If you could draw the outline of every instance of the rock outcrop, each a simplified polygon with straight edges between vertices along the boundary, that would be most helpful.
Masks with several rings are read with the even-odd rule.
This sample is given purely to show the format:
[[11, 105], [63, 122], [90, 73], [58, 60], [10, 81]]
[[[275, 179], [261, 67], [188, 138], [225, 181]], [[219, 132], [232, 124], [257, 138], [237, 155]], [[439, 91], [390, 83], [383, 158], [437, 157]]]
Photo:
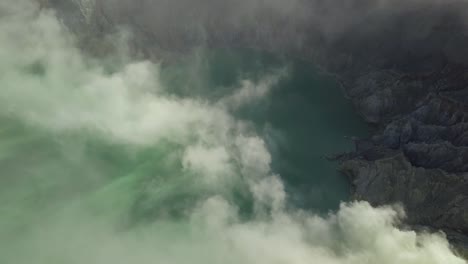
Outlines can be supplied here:
[[[438, 10], [429, 9], [413, 11], [405, 14], [398, 23], [402, 28], [391, 27], [384, 33], [375, 33], [359, 38], [351, 36], [344, 37], [342, 41], [358, 43], [353, 49], [346, 45], [337, 48], [352, 58], [337, 66], [333, 65], [341, 78], [346, 92], [363, 118], [375, 127], [375, 135], [368, 139], [356, 140], [356, 151], [338, 157], [341, 161], [341, 171], [350, 178], [353, 188], [353, 198], [368, 201], [375, 205], [394, 203], [402, 204], [407, 210], [407, 224], [437, 230], [444, 230], [453, 243], [464, 248], [468, 247], [468, 134], [468, 60], [465, 50], [460, 47], [468, 45], [468, 30], [463, 19], [464, 15], [458, 12], [449, 5], [445, 8]], [[430, 24], [423, 37], [402, 39], [399, 35], [401, 31], [408, 30], [422, 24]], [[372, 43], [383, 43], [369, 48]]]

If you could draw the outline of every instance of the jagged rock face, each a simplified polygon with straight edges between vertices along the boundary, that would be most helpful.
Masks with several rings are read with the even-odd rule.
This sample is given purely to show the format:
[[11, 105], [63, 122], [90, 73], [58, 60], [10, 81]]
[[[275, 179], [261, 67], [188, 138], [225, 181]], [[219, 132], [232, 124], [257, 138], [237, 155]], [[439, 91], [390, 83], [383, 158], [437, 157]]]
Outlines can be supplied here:
[[[464, 99], [460, 97], [454, 100], [446, 96], [447, 92], [429, 95], [418, 103], [411, 112], [387, 124], [381, 132], [372, 138], [351, 157], [342, 163], [342, 170], [350, 177], [355, 188], [354, 193], [356, 198], [370, 201], [377, 205], [389, 203], [401, 203], [407, 208], [409, 222], [413, 224], [430, 226], [468, 234], [468, 187], [468, 145], [467, 106], [463, 103]], [[466, 89], [456, 90], [460, 93]]]
[[364, 118], [378, 127], [378, 132], [372, 138], [358, 142], [356, 152], [348, 155], [343, 160], [341, 168], [350, 179], [354, 187], [354, 198], [369, 201], [375, 205], [394, 203], [400, 203], [406, 207], [408, 214], [408, 223], [445, 230], [453, 241], [466, 248], [468, 244], [468, 185], [468, 83], [467, 66], [451, 59], [452, 58], [443, 54], [444, 65], [429, 72], [417, 73], [396, 67], [392, 70], [377, 68], [352, 80], [346, 88], [349, 95]]
[[[342, 171], [351, 178], [354, 188], [354, 198], [368, 201], [375, 205], [391, 203], [402, 203], [405, 207], [408, 215], [407, 222], [412, 225], [421, 225], [448, 231], [449, 237], [454, 233], [468, 233], [468, 214], [466, 208], [468, 208], [468, 176], [447, 173], [438, 169], [427, 169], [413, 165], [407, 160], [405, 155], [400, 152], [390, 157], [375, 160], [353, 159], [342, 163]], [[461, 240], [464, 246], [468, 246], [468, 240]]]
[[461, 46], [468, 44], [465, 21], [455, 12], [448, 9], [437, 11], [421, 11], [407, 19], [416, 25], [423, 23], [431, 25], [421, 39], [412, 39], [405, 41], [400, 38], [394, 38], [396, 31], [388, 34], [393, 37], [382, 38], [379, 34], [373, 34], [378, 44], [386, 39], [390, 42], [379, 47], [368, 47], [368, 55], [360, 48], [353, 49], [345, 45], [341, 50], [348, 50], [350, 56], [360, 57], [336, 68], [342, 73], [345, 90], [363, 118], [377, 127], [377, 133], [369, 139], [356, 141], [356, 152], [342, 156], [341, 170], [350, 178], [353, 188], [354, 198], [369, 201], [375, 205], [394, 203], [401, 203], [407, 210], [409, 224], [444, 230], [452, 241], [464, 248], [468, 247], [468, 182], [468, 74], [468, 59]]

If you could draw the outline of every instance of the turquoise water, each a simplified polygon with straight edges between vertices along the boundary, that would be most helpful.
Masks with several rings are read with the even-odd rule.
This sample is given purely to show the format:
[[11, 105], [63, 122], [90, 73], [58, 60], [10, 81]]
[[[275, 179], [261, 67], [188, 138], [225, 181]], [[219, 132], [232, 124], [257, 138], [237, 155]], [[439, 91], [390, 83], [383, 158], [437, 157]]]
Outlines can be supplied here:
[[[252, 189], [262, 185], [248, 180], [264, 174], [276, 174], [283, 180], [289, 206], [324, 212], [337, 209], [340, 202], [348, 199], [348, 185], [346, 179], [336, 172], [336, 164], [326, 161], [322, 156], [348, 150], [353, 146], [344, 136], [366, 135], [366, 127], [343, 96], [339, 87], [332, 77], [322, 74], [310, 63], [278, 57], [254, 51], [201, 51], [174, 62], [160, 64], [158, 85], [166, 88], [158, 92], [155, 112], [150, 108], [139, 108], [153, 92], [141, 97], [127, 93], [108, 102], [108, 98], [113, 98], [113, 92], [94, 102], [85, 94], [79, 94], [75, 97], [55, 91], [47, 85], [43, 87], [47, 93], [21, 95], [28, 97], [26, 103], [8, 94], [11, 110], [2, 113], [0, 125], [0, 225], [0, 244], [15, 255], [21, 250], [34, 256], [36, 234], [49, 225], [64, 225], [66, 229], [83, 221], [98, 222], [122, 230], [137, 229], [163, 219], [171, 219], [163, 226], [169, 230], [164, 236], [173, 236], [190, 229], [184, 222], [200, 202], [213, 196], [220, 196], [239, 208], [244, 218], [258, 218], [258, 196]], [[246, 79], [256, 88], [264, 82], [268, 89], [256, 95], [250, 95], [240, 101], [232, 100], [234, 93], [240, 89]], [[200, 168], [185, 162], [187, 149], [200, 145], [221, 149], [212, 155], [202, 149], [191, 156], [196, 162], [208, 162], [208, 168]], [[27, 73], [30, 78], [36, 78], [38, 85], [48, 80], [46, 70]], [[163, 128], [151, 124], [165, 121], [164, 126], [176, 126], [158, 139], [152, 139]], [[155, 119], [166, 108], [157, 108], [171, 100], [177, 102], [176, 107]], [[214, 169], [214, 176], [223, 178], [222, 182], [210, 179], [208, 183], [200, 175], [211, 175]], [[81, 119], [88, 107], [92, 109], [89, 124]], [[113, 111], [129, 108], [123, 119]], [[188, 113], [178, 114], [186, 105], [190, 105]], [[218, 160], [220, 156], [229, 159], [229, 165]], [[46, 103], [35, 99], [46, 94]], [[59, 230], [54, 228], [52, 234], [61, 238]], [[266, 207], [273, 210], [275, 202], [268, 202]], [[248, 128], [225, 128], [234, 124]], [[190, 120], [200, 110], [202, 117]], [[74, 87], [58, 86], [73, 92]], [[242, 152], [245, 146], [248, 150], [240, 156], [235, 153]], [[126, 97], [136, 96], [136, 103]], [[18, 259], [7, 254], [4, 259]], [[33, 111], [23, 114], [30, 106]], [[214, 117], [204, 120], [213, 113]], [[251, 157], [243, 161], [243, 156]]]
[[[320, 210], [336, 209], [339, 203], [348, 199], [348, 184], [346, 179], [337, 173], [335, 164], [324, 159], [325, 155], [346, 151], [352, 148], [351, 142], [344, 136], [366, 135], [366, 126], [354, 112], [333, 77], [322, 74], [308, 62], [280, 58], [254, 51], [221, 51], [199, 52], [178, 62], [162, 66], [161, 73], [162, 82], [170, 88], [165, 92], [183, 97], [204, 98], [208, 101], [215, 101], [238, 89], [240, 79], [258, 80], [270, 73], [275, 73], [280, 69], [287, 72], [271, 89], [269, 93], [256, 102], [231, 111], [237, 118], [251, 123], [257, 132], [265, 141], [272, 156], [272, 168], [284, 181], [292, 202], [297, 206]], [[131, 175], [150, 178], [155, 175], [182, 174], [180, 166], [164, 162], [170, 152], [175, 152], [182, 147], [169, 142], [156, 145], [138, 146], [106, 141], [85, 130], [63, 133], [54, 133], [33, 124], [27, 124], [10, 116], [4, 116], [0, 125], [0, 170], [3, 177], [0, 185], [3, 203], [8, 205], [9, 210], [18, 211], [13, 202], [20, 201], [33, 208], [50, 207], [89, 193], [107, 189], [120, 184]], [[167, 199], [176, 201], [171, 211], [177, 211], [177, 201], [198, 191], [182, 184], [192, 180], [181, 177], [180, 182], [170, 183], [177, 185], [177, 190], [167, 194]], [[139, 217], [139, 203], [150, 203], [142, 198], [145, 193], [135, 193], [134, 207], [136, 211], [131, 217]]]
[[[273, 155], [273, 169], [281, 175], [287, 186], [292, 199], [297, 206], [324, 211], [337, 208], [340, 202], [349, 200], [349, 182], [336, 171], [337, 163], [326, 161], [325, 156], [352, 150], [353, 146], [349, 136], [365, 137], [368, 132], [368, 127], [355, 112], [350, 102], [345, 98], [340, 86], [332, 76], [322, 72], [311, 63], [303, 60], [280, 57], [252, 50], [233, 51], [219, 50], [215, 52], [197, 54], [205, 59], [197, 76], [203, 75], [209, 83], [198, 84], [198, 90], [194, 93], [208, 97], [221, 97], [232, 90], [239, 78], [257, 79], [269, 72], [273, 72], [279, 68], [286, 69], [287, 75], [275, 85], [267, 97], [253, 105], [246, 106], [234, 113], [239, 118], [252, 121], [256, 126], [257, 132], [262, 135], [268, 143], [270, 151]], [[200, 63], [196, 56], [190, 62]], [[173, 80], [178, 78], [171, 76]]]

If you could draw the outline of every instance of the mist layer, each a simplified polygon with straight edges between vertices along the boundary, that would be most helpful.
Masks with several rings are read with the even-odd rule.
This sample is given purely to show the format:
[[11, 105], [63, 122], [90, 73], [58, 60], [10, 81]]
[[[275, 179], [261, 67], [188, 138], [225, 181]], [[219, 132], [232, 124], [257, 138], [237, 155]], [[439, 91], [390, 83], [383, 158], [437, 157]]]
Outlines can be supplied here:
[[21, 0], [14, 3], [0, 3], [0, 153], [1, 173], [0, 196], [0, 263], [78, 263], [257, 263], [466, 263], [452, 252], [443, 234], [419, 234], [398, 228], [404, 213], [397, 207], [373, 208], [366, 203], [344, 203], [336, 213], [320, 216], [291, 206], [282, 178], [272, 170], [272, 155], [263, 134], [259, 134], [252, 124], [235, 113], [268, 97], [275, 85], [289, 73], [285, 65], [255, 78], [240, 78], [231, 93], [207, 97], [202, 90], [197, 94], [191, 88], [203, 87], [205, 83], [194, 68], [192, 82], [177, 84], [167, 80], [160, 65], [147, 61], [131, 61], [122, 55], [111, 63], [86, 57], [75, 46], [75, 41], [50, 10], [39, 11], [33, 3]]

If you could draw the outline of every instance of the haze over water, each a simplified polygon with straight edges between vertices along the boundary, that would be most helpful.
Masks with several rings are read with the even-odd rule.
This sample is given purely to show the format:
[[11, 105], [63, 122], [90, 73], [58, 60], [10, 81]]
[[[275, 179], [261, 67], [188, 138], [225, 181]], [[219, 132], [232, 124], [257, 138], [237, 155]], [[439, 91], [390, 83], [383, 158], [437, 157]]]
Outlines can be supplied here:
[[[203, 56], [205, 65], [196, 73], [207, 81], [198, 91], [203, 91], [203, 96], [221, 97], [233, 92], [238, 88], [237, 82], [243, 78], [257, 80], [268, 74], [281, 72], [282, 77], [265, 92], [260, 100], [236, 110], [233, 114], [238, 118], [252, 122], [257, 133], [265, 139], [273, 160], [272, 165], [274, 171], [280, 175], [290, 189], [289, 192], [297, 205], [324, 211], [338, 208], [339, 203], [349, 199], [349, 184], [345, 178], [336, 171], [336, 164], [325, 159], [327, 155], [349, 151], [353, 148], [350, 136], [366, 137], [368, 128], [355, 112], [350, 102], [345, 99], [343, 92], [333, 77], [322, 72], [311, 63], [297, 59], [281, 57], [253, 50], [217, 50], [208, 52], [201, 52], [189, 59], [185, 66], [197, 64], [196, 60]], [[178, 82], [187, 75], [186, 71], [182, 74], [179, 68]], [[193, 85], [189, 89], [193, 93]], [[171, 70], [167, 70], [169, 76]]]
[[331, 263], [465, 263], [453, 254], [444, 236], [401, 231], [397, 227], [403, 212], [399, 207], [373, 208], [365, 202], [339, 203], [348, 199], [348, 187], [345, 179], [335, 172], [335, 165], [323, 159], [324, 155], [347, 150], [352, 146], [345, 135], [365, 135], [366, 127], [355, 114], [332, 78], [324, 76], [307, 63], [247, 50], [230, 51], [201, 49], [170, 62], [132, 61], [120, 53], [112, 65], [105, 61], [89, 58], [76, 48], [70, 35], [50, 12], [37, 12], [25, 1], [21, 0], [14, 6], [1, 3], [0, 9], [9, 11], [0, 17], [0, 186], [0, 263], [27, 264], [200, 263]]

